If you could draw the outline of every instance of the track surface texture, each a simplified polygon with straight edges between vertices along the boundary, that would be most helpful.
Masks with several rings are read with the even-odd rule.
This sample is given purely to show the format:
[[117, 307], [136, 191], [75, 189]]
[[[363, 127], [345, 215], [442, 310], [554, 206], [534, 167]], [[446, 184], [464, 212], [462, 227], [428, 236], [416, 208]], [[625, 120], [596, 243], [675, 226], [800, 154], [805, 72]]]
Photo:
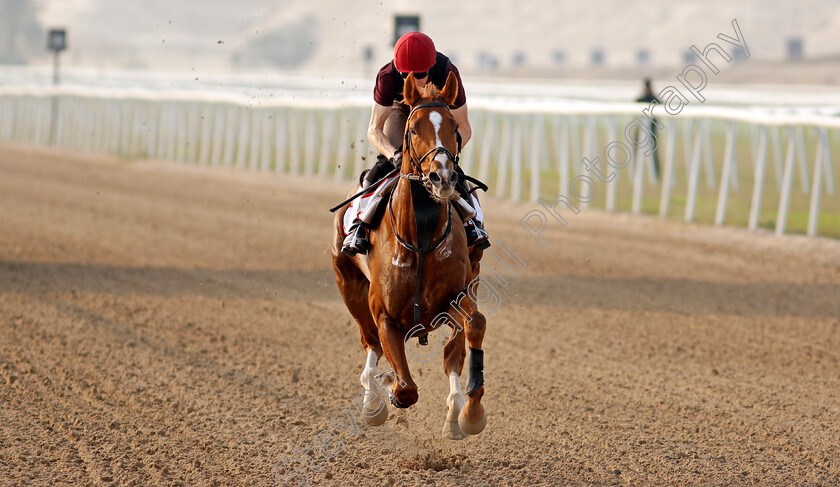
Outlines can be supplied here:
[[487, 430], [457, 443], [441, 437], [448, 386], [440, 357], [429, 363], [410, 361], [421, 399], [409, 410], [390, 409], [389, 421], [377, 429], [360, 422], [358, 435], [336, 428], [357, 394], [364, 357], [357, 328], [338, 295], [328, 251], [332, 224], [328, 208], [345, 196], [350, 184], [147, 161], [132, 161], [4, 145], [0, 158], [0, 485], [275, 485], [270, 471], [280, 461], [312, 446], [322, 430], [334, 431], [342, 449], [328, 461], [310, 451], [278, 471], [307, 470], [310, 485], [840, 485], [840, 242], [665, 222], [658, 219], [584, 210], [563, 228], [550, 219], [541, 247], [517, 222], [537, 205], [486, 201], [490, 237], [503, 240], [527, 264], [502, 292], [502, 305], [489, 313], [485, 347]]

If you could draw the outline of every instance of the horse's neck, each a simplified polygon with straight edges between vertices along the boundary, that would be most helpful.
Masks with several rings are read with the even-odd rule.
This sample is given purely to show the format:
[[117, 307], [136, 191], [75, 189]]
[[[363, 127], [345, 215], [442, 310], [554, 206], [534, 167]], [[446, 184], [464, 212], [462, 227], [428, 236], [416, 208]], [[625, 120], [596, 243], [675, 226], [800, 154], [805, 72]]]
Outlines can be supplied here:
[[415, 242], [417, 237], [416, 233], [415, 218], [411, 188], [412, 183], [406, 179], [400, 179], [393, 193], [393, 203], [392, 207], [396, 221], [395, 228], [398, 234], [404, 239]]
[[[402, 179], [395, 189], [393, 196], [393, 208], [396, 221], [395, 226], [399, 236], [416, 246], [423, 247], [428, 246], [428, 242], [422, 242], [418, 240], [418, 236], [427, 237], [423, 240], [433, 241], [441, 236], [447, 223], [447, 215], [448, 205], [444, 203], [433, 205], [429, 204], [430, 196], [425, 188], [416, 183], [412, 183], [406, 179]], [[422, 221], [432, 215], [428, 212], [437, 212], [437, 217], [432, 230], [428, 229], [423, 233]], [[412, 196], [412, 185], [416, 186]], [[415, 213], [415, 206], [418, 206], [418, 213]]]

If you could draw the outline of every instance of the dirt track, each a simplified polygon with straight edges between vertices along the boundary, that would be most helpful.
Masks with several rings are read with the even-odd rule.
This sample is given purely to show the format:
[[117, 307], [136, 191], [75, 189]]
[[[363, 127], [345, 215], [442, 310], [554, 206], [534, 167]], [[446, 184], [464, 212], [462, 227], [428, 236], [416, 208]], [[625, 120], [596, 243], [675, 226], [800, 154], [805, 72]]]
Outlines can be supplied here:
[[[327, 250], [332, 219], [326, 209], [346, 193], [347, 185], [148, 162], [130, 162], [5, 146], [0, 156], [0, 485], [274, 485], [269, 472], [296, 447], [307, 448], [352, 404], [364, 360], [357, 329], [337, 294]], [[392, 410], [387, 424], [375, 429], [359, 423], [359, 436], [336, 429], [343, 449], [309, 480], [318, 485], [566, 485], [593, 484], [840, 485], [840, 242], [663, 223], [654, 218], [611, 215], [586, 209], [563, 229], [555, 224], [543, 234], [549, 245], [541, 248], [516, 222], [534, 206], [487, 202], [490, 236], [503, 239], [528, 264], [503, 292], [503, 305], [489, 316], [485, 345], [488, 427], [481, 435], [456, 443], [440, 437], [448, 385], [440, 360], [411, 366], [422, 397], [411, 410]]]

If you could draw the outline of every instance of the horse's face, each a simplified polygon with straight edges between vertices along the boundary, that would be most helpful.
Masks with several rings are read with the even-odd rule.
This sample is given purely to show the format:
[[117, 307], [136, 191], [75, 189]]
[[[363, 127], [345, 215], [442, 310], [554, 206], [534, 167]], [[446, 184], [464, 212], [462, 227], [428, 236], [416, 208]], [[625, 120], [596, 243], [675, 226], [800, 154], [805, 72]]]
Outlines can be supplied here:
[[[447, 200], [453, 195], [458, 176], [453, 158], [458, 154], [457, 123], [451, 112], [446, 107], [429, 107], [415, 110], [407, 122], [407, 157], [413, 158], [420, 165], [421, 171], [429, 177], [433, 197], [440, 200]], [[451, 72], [444, 87], [440, 92], [431, 82], [422, 88], [418, 89], [411, 74], [407, 77], [404, 92], [404, 100], [413, 108], [421, 104], [438, 102], [451, 106], [458, 92], [458, 81]]]

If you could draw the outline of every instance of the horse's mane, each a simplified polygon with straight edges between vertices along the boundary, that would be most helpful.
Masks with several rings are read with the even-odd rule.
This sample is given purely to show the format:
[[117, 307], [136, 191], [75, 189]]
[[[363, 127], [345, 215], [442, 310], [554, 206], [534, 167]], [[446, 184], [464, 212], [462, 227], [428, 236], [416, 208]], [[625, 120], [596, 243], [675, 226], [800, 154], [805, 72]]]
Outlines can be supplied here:
[[427, 82], [423, 87], [419, 88], [419, 94], [421, 99], [426, 99], [437, 100], [440, 98], [441, 94], [440, 90], [431, 82]]

